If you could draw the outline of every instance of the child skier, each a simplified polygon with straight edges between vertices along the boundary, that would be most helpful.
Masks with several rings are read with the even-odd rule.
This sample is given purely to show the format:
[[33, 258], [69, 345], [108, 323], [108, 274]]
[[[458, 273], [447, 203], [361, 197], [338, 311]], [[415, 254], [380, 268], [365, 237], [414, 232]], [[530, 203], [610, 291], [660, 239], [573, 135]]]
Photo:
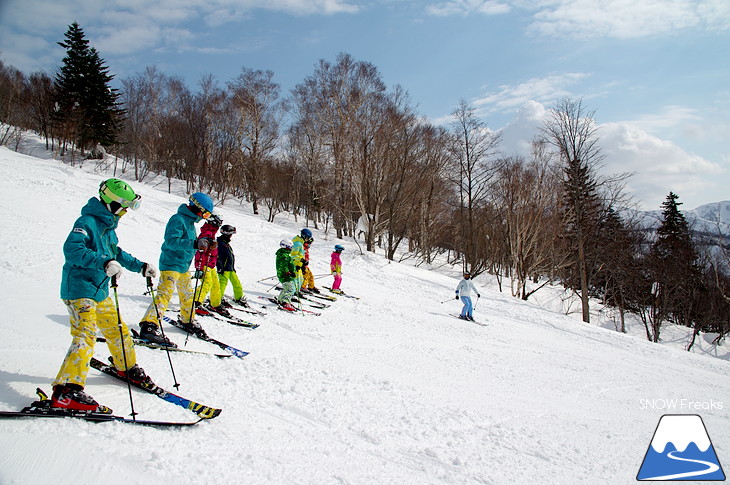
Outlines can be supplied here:
[[190, 196], [189, 203], [180, 205], [176, 213], [168, 220], [160, 257], [160, 279], [156, 296], [157, 310], [152, 302], [140, 323], [140, 338], [162, 345], [175, 346], [167, 338], [161, 335], [158, 328], [159, 322], [157, 316], [164, 314], [176, 288], [180, 302], [180, 314], [178, 321], [190, 332], [202, 336], [206, 335], [203, 329], [193, 318], [193, 290], [189, 270], [191, 262], [197, 250], [206, 250], [209, 244], [208, 239], [196, 239], [195, 223], [210, 217], [214, 209], [214, 203], [208, 195], [198, 191]]
[[277, 297], [277, 301], [283, 309], [290, 311], [296, 311], [296, 308], [291, 304], [291, 300], [297, 289], [296, 276], [296, 268], [292, 259], [291, 253], [293, 244], [291, 240], [284, 240], [280, 241], [280, 247], [276, 252], [276, 267], [277, 277], [282, 286], [282, 289]]
[[463, 272], [463, 278], [458, 285], [455, 292], [456, 293], [455, 300], [460, 298], [464, 305], [459, 318], [465, 320], [474, 321], [473, 314], [473, 306], [471, 296], [474, 292], [480, 299], [480, 295], [470, 278], [472, 277], [469, 272]]
[[[209, 242], [207, 249], [198, 251], [195, 256], [195, 277], [199, 280], [203, 278], [194, 297], [194, 304], [196, 308], [196, 313], [202, 315], [208, 315], [210, 310], [227, 318], [232, 318], [232, 315], [226, 309], [221, 306], [221, 293], [219, 281], [216, 269], [218, 254], [218, 244], [216, 238], [216, 234], [219, 228], [222, 224], [222, 220], [214, 213], [202, 226], [200, 235], [198, 239], [205, 239]], [[203, 303], [209, 292], [210, 294], [210, 306], [204, 308]]]
[[304, 259], [302, 264], [303, 282], [301, 292], [307, 292], [320, 293], [319, 289], [315, 286], [314, 276], [309, 266], [310, 257], [309, 256], [309, 249], [313, 241], [313, 237], [310, 241], [305, 241], [303, 246], [304, 248]]
[[231, 244], [232, 235], [236, 233], [236, 227], [229, 225], [223, 225], [220, 230], [220, 235], [217, 240], [218, 242], [218, 256], [216, 265], [218, 274], [220, 291], [222, 298], [222, 305], [226, 307], [227, 303], [223, 297], [228, 283], [230, 280], [233, 291], [233, 302], [247, 308], [249, 307], [240, 281], [235, 268], [235, 256]]
[[72, 342], [53, 384], [52, 407], [106, 413], [113, 412], [108, 407], [99, 405], [93, 398], [84, 392], [88, 372], [96, 341], [97, 328], [102, 332], [119, 373], [135, 383], [152, 384], [151, 380], [137, 363], [135, 351], [127, 325], [119, 319], [119, 314], [114, 302], [109, 295], [110, 279], [119, 276], [123, 267], [134, 272], [140, 272], [145, 277], [155, 277], [158, 271], [151, 265], [140, 261], [120, 248], [115, 231], [122, 216], [130, 209], [135, 210], [139, 208], [141, 197], [124, 181], [112, 178], [100, 183], [98, 198], [92, 197], [83, 208], [63, 246], [65, 261], [62, 272], [60, 295], [69, 312]]
[[292, 240], [293, 245], [291, 252], [292, 259], [296, 269], [296, 293], [300, 293], [304, 280], [304, 271], [305, 253], [304, 244], [313, 242], [313, 236], [311, 230], [305, 228], [301, 230], [299, 235], [295, 236]]
[[334, 280], [332, 287], [332, 292], [335, 293], [340, 294], [343, 292], [340, 289], [342, 278], [342, 263], [340, 255], [344, 251], [344, 247], [340, 244], [334, 245], [334, 250], [331, 256], [331, 261], [330, 265], [331, 273], [333, 274]]

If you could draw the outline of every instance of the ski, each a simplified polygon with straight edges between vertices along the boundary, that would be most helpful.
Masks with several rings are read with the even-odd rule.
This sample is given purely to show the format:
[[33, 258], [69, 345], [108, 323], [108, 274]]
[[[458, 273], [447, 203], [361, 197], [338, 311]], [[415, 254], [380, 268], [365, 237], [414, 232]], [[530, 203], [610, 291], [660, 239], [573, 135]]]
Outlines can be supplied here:
[[[131, 329], [133, 335], [132, 339], [135, 345], [143, 346], [151, 349], [160, 350], [168, 350], [170, 351], [205, 355], [214, 356], [218, 358], [225, 358], [232, 357], [232, 354], [220, 354], [175, 347], [164, 346], [147, 341], [140, 338], [135, 330]], [[103, 343], [107, 341], [104, 337], [98, 336], [96, 340]]]
[[235, 302], [235, 300], [232, 301], [224, 299], [222, 305], [226, 308], [235, 310], [241, 312], [257, 315], [265, 316], [267, 312], [260, 311], [253, 308], [253, 307], [241, 305], [240, 303]]
[[463, 318], [458, 314], [448, 314], [451, 316], [460, 320], [469, 322], [478, 325], [486, 327], [488, 325], [480, 322], [470, 320], [466, 320]]
[[227, 317], [218, 314], [207, 309], [204, 308], [205, 314], [196, 312], [196, 316], [206, 317], [210, 317], [214, 319], [228, 323], [232, 325], [239, 326], [250, 329], [258, 328], [259, 324], [252, 322], [236, 317]]
[[[300, 304], [300, 299], [306, 301], [301, 303], [306, 304], [306, 305], [317, 309], [325, 309], [330, 307], [331, 305], [315, 301], [312, 300], [303, 294], [298, 295], [300, 296], [295, 296], [292, 298], [292, 302]], [[280, 291], [283, 289], [280, 287], [275, 288]]]
[[218, 346], [223, 349], [229, 352], [236, 357], [243, 358], [249, 354], [249, 352], [243, 351], [218, 340], [215, 339], [208, 336], [202, 337], [185, 329], [180, 322], [167, 316], [161, 317], [167, 322], [176, 327], [204, 341], [206, 341]]
[[[151, 387], [146, 387], [140, 384], [129, 382], [132, 386], [150, 393], [166, 401], [189, 410], [202, 419], [212, 419], [218, 416], [222, 410], [198, 403], [172, 393], [155, 384]], [[91, 366], [97, 370], [127, 383], [127, 379], [119, 375], [114, 367], [106, 364], [93, 357], [91, 360]]]
[[275, 304], [279, 310], [290, 313], [301, 312], [306, 315], [320, 316], [321, 313], [308, 310], [301, 308], [294, 311], [286, 310], [275, 298], [271, 297], [259, 296], [259, 298], [263, 299]]
[[[51, 407], [51, 400], [47, 398], [35, 402], [19, 411], [0, 411], [0, 418], [69, 418], [80, 419], [91, 422], [122, 422], [124, 423], [158, 427], [183, 427], [192, 426], [200, 422], [203, 418], [193, 422], [176, 422], [164, 421], [142, 420], [135, 419], [109, 414], [86, 411], [76, 411], [60, 408], [55, 408]], [[38, 395], [45, 396], [44, 392], [37, 388]]]
[[346, 293], [341, 290], [333, 290], [332, 288], [324, 286], [324, 288], [328, 290], [332, 293], [336, 294], [336, 295], [354, 299], [359, 299], [361, 298], [353, 295], [351, 295]]
[[301, 296], [297, 297], [296, 296], [292, 298], [292, 303], [298, 303], [303, 304], [316, 309], [324, 309], [329, 308], [330, 305], [323, 304], [318, 302], [313, 302], [313, 301]]
[[318, 299], [329, 301], [336, 301], [337, 297], [333, 295], [327, 295], [319, 293], [317, 293], [309, 291], [310, 292], [304, 292], [309, 296]]

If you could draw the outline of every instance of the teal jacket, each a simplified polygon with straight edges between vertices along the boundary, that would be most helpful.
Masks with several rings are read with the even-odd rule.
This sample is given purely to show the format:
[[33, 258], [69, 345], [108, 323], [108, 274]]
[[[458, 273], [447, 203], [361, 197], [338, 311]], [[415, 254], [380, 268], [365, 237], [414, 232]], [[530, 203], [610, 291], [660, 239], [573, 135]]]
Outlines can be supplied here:
[[177, 213], [172, 216], [169, 220], [166, 227], [159, 263], [159, 267], [160, 271], [188, 272], [191, 262], [196, 252], [194, 245], [197, 238], [195, 223], [199, 222], [201, 218], [192, 212], [187, 205], [183, 204], [179, 206]]
[[295, 280], [296, 273], [296, 269], [292, 260], [290, 250], [283, 247], [276, 251], [276, 269], [278, 280], [283, 283]]
[[108, 297], [110, 278], [105, 274], [104, 266], [107, 261], [115, 259], [125, 268], [134, 272], [141, 272], [143, 263], [119, 247], [115, 231], [120, 217], [110, 213], [99, 199], [91, 198], [81, 210], [81, 215], [76, 221], [63, 246], [65, 261], [62, 272], [60, 295], [62, 299], [71, 300], [83, 298], [91, 298], [98, 302], [102, 301]]

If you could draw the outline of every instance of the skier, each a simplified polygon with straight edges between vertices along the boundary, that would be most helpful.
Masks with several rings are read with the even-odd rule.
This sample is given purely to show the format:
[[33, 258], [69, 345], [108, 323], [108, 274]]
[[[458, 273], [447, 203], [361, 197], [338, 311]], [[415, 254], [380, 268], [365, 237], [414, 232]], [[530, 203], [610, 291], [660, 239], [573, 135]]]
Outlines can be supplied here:
[[335, 293], [340, 294], [343, 292], [340, 289], [342, 278], [342, 263], [340, 255], [345, 249], [342, 245], [338, 244], [334, 246], [334, 250], [331, 256], [331, 261], [330, 265], [331, 273], [333, 274], [334, 280], [332, 287], [332, 292]]
[[122, 268], [141, 273], [145, 277], [156, 277], [157, 271], [153, 265], [141, 262], [118, 246], [118, 239], [115, 231], [121, 218], [129, 209], [138, 210], [141, 198], [127, 183], [111, 177], [100, 184], [98, 198], [92, 196], [83, 208], [63, 246], [65, 261], [62, 272], [60, 295], [69, 313], [72, 342], [53, 384], [52, 407], [106, 413], [113, 412], [108, 407], [100, 405], [90, 396], [84, 392], [87, 376], [96, 341], [97, 328], [102, 332], [120, 375], [140, 384], [152, 384], [151, 380], [137, 363], [135, 351], [128, 327], [120, 318], [114, 302], [109, 295], [110, 279], [120, 277]]
[[312, 232], [307, 227], [301, 230], [299, 235], [295, 236], [292, 240], [293, 244], [291, 254], [293, 262], [296, 268], [296, 287], [295, 292], [298, 294], [301, 290], [304, 281], [303, 270], [305, 258], [305, 253], [304, 244], [313, 242]]
[[[229, 225], [223, 225], [220, 230], [220, 235], [217, 240], [218, 242], [218, 256], [216, 265], [219, 279], [220, 292], [223, 298], [229, 280], [232, 286], [234, 302], [248, 309], [249, 305], [244, 293], [243, 289], [235, 268], [235, 256], [231, 244], [232, 235], [236, 233], [236, 227]], [[222, 306], [229, 305], [222, 297]]]
[[140, 337], [151, 342], [167, 346], [177, 346], [159, 332], [159, 323], [157, 315], [163, 316], [176, 287], [181, 306], [178, 320], [185, 329], [202, 337], [206, 336], [205, 332], [193, 317], [193, 290], [189, 270], [191, 262], [197, 250], [206, 250], [209, 244], [208, 239], [196, 239], [195, 223], [210, 217], [214, 209], [214, 203], [208, 195], [197, 191], [189, 197], [189, 204], [181, 204], [175, 214], [171, 216], [167, 224], [160, 257], [160, 278], [156, 297], [157, 310], [152, 302], [140, 323]]
[[[216, 239], [216, 234], [219, 228], [222, 224], [222, 220], [214, 213], [203, 225], [198, 240], [207, 239], [208, 244], [207, 249], [198, 251], [195, 256], [195, 278], [199, 280], [203, 280], [198, 288], [194, 298], [195, 312], [200, 315], [207, 315], [211, 311], [219, 314], [227, 318], [232, 318], [232, 316], [226, 309], [221, 306], [221, 293], [219, 281], [217, 273], [215, 269], [217, 264], [218, 254], [218, 243]], [[210, 305], [206, 307], [202, 305], [208, 293], [210, 293]], [[198, 246], [201, 245], [199, 241]]]
[[303, 246], [304, 248], [304, 259], [302, 264], [303, 282], [301, 292], [307, 292], [320, 293], [320, 290], [316, 287], [313, 274], [309, 266], [310, 259], [309, 254], [309, 249], [313, 240], [310, 242], [305, 241]]
[[282, 286], [282, 289], [277, 297], [277, 301], [283, 309], [290, 311], [296, 311], [296, 308], [291, 304], [291, 300], [296, 291], [296, 268], [291, 255], [292, 252], [293, 242], [285, 239], [280, 242], [280, 247], [276, 252], [276, 267], [277, 277]]
[[460, 298], [464, 305], [461, 311], [459, 318], [465, 320], [474, 321], [473, 314], [473, 306], [471, 296], [474, 292], [480, 299], [480, 295], [470, 278], [472, 277], [469, 272], [463, 272], [463, 278], [458, 285], [455, 292], [456, 293], [455, 300]]

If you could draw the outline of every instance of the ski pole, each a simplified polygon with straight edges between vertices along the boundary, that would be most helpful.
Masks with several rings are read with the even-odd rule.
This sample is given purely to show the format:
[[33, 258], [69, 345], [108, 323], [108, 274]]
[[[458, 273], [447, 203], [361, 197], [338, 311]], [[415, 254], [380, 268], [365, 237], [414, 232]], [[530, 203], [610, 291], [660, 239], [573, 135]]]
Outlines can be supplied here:
[[128, 389], [131, 409], [131, 414], [133, 421], [136, 421], [136, 411], [135, 413], [131, 387], [131, 383], [127, 374], [129, 370], [124, 339], [121, 316], [118, 302], [117, 279], [115, 274], [111, 279], [111, 287], [113, 288], [114, 298], [118, 322], [118, 328], [120, 336], [121, 345], [125, 370], [125, 375], [127, 378]]
[[[156, 301], [156, 297], [151, 277], [146, 277], [147, 286], [148, 290], [151, 295], [153, 303], [156, 313], [159, 325], [163, 340], [167, 340], [164, 331], [162, 324], [162, 320], [160, 316]], [[175, 382], [174, 387], [178, 390], [180, 384], [177, 382], [176, 377], [171, 359], [170, 352], [168, 346], [165, 346], [165, 351], [166, 351], [172, 374], [174, 382]]]
[[269, 280], [277, 277], [277, 275], [275, 275], [273, 276], [268, 277], [258, 280], [257, 281], [257, 282], [261, 282]]
[[[198, 289], [198, 285], [199, 279], [195, 278], [196, 281], [191, 301], [191, 310], [188, 325], [192, 328], [192, 322], [195, 315], [195, 305]], [[186, 346], [191, 332], [185, 332], [187, 333], [185, 341], [185, 346]], [[205, 265], [205, 269], [203, 270], [202, 279], [204, 280], [207, 269], [207, 265]]]

